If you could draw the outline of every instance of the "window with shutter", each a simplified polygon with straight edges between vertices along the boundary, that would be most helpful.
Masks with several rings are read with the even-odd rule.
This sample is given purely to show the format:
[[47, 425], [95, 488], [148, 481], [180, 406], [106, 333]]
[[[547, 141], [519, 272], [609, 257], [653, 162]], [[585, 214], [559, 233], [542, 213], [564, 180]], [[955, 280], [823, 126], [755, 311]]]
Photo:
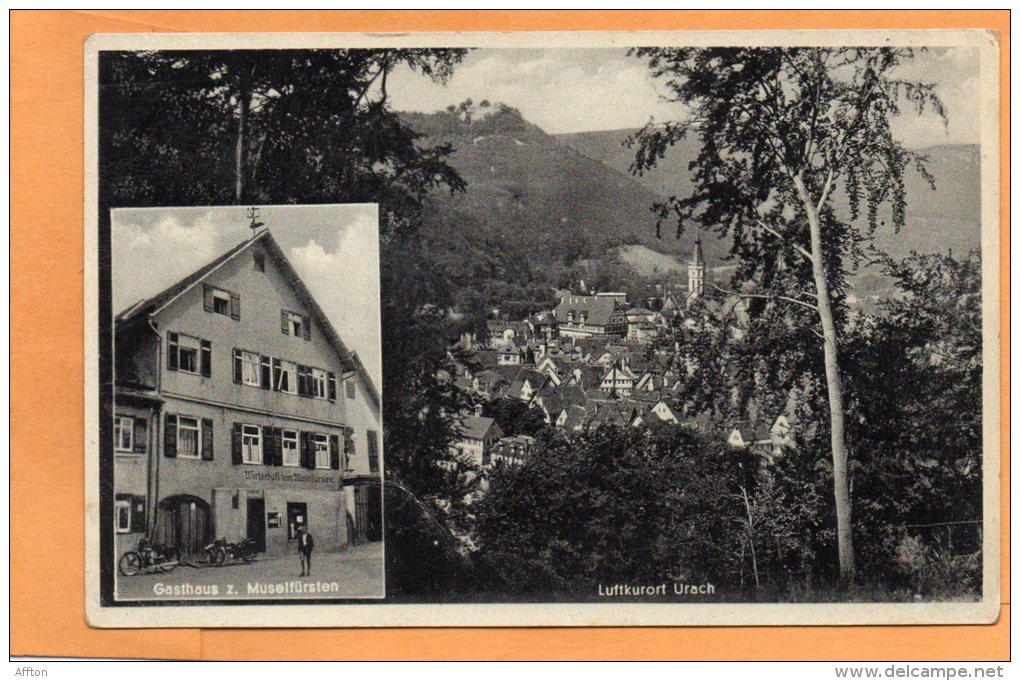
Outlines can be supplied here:
[[329, 437], [330, 461], [330, 468], [334, 470], [339, 470], [341, 457], [340, 452], [339, 437], [332, 433]]
[[203, 339], [200, 344], [201, 350], [201, 375], [205, 377], [211, 377], [212, 359], [211, 342]]
[[351, 468], [350, 463], [356, 454], [356, 450], [354, 432], [352, 428], [344, 428], [344, 450], [343, 467], [345, 470]]
[[242, 369], [242, 382], [246, 385], [257, 387], [260, 385], [260, 354], [248, 351], [241, 351]]
[[294, 430], [289, 430], [283, 429], [280, 440], [280, 446], [282, 450], [282, 465], [290, 467], [296, 467], [301, 465], [302, 461], [299, 449], [298, 436], [298, 432]]
[[[196, 337], [170, 332], [168, 336], [168, 368], [172, 370], [195, 374], [203, 373], [202, 358], [204, 344], [208, 342]], [[208, 348], [211, 354], [211, 343]]]
[[319, 399], [327, 399], [328, 394], [327, 389], [327, 372], [320, 369], [311, 369], [311, 393], [314, 398]]
[[240, 318], [240, 311], [239, 296], [229, 291], [207, 284], [203, 284], [204, 289], [203, 302], [204, 311], [224, 316], [229, 316], [236, 320]]
[[243, 351], [237, 348], [233, 348], [233, 382], [240, 384], [243, 382], [244, 372], [244, 364]]
[[331, 402], [335, 400], [337, 395], [336, 382], [336, 376], [334, 372], [328, 372], [327, 376], [328, 398]]
[[115, 525], [117, 534], [123, 534], [131, 532], [132, 522], [131, 523], [132, 499], [131, 495], [125, 494], [117, 494], [115, 497]]
[[272, 439], [274, 447], [273, 446], [272, 465], [277, 466], [283, 465], [283, 435], [284, 431], [280, 428], [273, 428]]
[[379, 448], [378, 435], [377, 431], [371, 430], [367, 430], [367, 443], [369, 467], [370, 472], [375, 473], [379, 471]]
[[261, 464], [263, 460], [263, 452], [262, 445], [261, 430], [259, 426], [250, 424], [242, 424], [242, 462], [248, 464]]
[[130, 531], [134, 533], [140, 533], [145, 532], [145, 497], [140, 495], [131, 495], [131, 508]]
[[271, 357], [264, 355], [261, 358], [261, 388], [265, 390], [270, 390], [272, 382], [271, 377]]
[[134, 419], [130, 417], [118, 416], [114, 420], [114, 435], [115, 451], [120, 452], [134, 452]]
[[311, 446], [311, 433], [304, 431], [300, 431], [300, 448], [301, 466], [305, 468], [314, 468], [314, 458]]
[[172, 414], [165, 415], [164, 434], [164, 456], [172, 458], [177, 456], [177, 416]]
[[213, 420], [209, 418], [203, 418], [201, 421], [201, 432], [202, 442], [201, 459], [211, 462], [214, 458], [214, 441]]
[[323, 433], [314, 433], [312, 438], [314, 450], [314, 467], [318, 469], [330, 469], [330, 456], [328, 435]]
[[239, 465], [243, 462], [242, 455], [242, 425], [236, 422], [233, 424], [231, 441], [232, 445], [231, 457], [233, 465]]
[[133, 450], [136, 453], [145, 453], [147, 449], [148, 434], [147, 429], [147, 419], [138, 417], [134, 417]]
[[274, 465], [275, 451], [275, 447], [273, 437], [273, 428], [270, 426], [262, 426], [262, 441], [263, 453], [262, 462], [266, 465]]
[[214, 312], [214, 288], [207, 284], [203, 284], [203, 296], [204, 310], [207, 312]]
[[198, 374], [200, 369], [199, 364], [199, 353], [200, 343], [199, 339], [192, 337], [181, 335], [179, 337], [178, 364], [178, 370], [182, 372]]
[[310, 341], [311, 337], [311, 326], [309, 317], [305, 316], [303, 319], [303, 337], [305, 341]]
[[308, 396], [310, 392], [309, 387], [308, 372], [308, 368], [299, 364], [297, 366], [298, 394], [302, 396]]
[[345, 382], [346, 395], [348, 399], [355, 399], [356, 395], [356, 389], [355, 384], [353, 379], [352, 379]]
[[281, 326], [283, 333], [289, 335], [300, 338], [307, 333], [307, 328], [305, 325], [306, 318], [296, 313], [285, 310], [281, 310]]
[[179, 353], [178, 338], [178, 334], [169, 331], [167, 335], [168, 369], [175, 371], [178, 369], [178, 357]]
[[177, 456], [181, 458], [201, 458], [201, 452], [200, 421], [196, 418], [177, 415]]
[[277, 391], [292, 394], [298, 394], [298, 380], [297, 365], [293, 362], [285, 361], [273, 358], [276, 375], [274, 381], [274, 385]]

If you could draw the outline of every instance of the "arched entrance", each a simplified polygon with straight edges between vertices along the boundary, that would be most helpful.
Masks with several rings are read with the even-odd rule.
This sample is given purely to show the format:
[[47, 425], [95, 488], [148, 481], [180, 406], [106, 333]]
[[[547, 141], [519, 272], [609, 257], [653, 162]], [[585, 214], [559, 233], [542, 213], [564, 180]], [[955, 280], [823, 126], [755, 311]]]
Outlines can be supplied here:
[[172, 545], [184, 556], [199, 555], [210, 540], [210, 521], [211, 517], [209, 504], [199, 497], [188, 495], [177, 495], [162, 500], [159, 505], [155, 535], [157, 543]]

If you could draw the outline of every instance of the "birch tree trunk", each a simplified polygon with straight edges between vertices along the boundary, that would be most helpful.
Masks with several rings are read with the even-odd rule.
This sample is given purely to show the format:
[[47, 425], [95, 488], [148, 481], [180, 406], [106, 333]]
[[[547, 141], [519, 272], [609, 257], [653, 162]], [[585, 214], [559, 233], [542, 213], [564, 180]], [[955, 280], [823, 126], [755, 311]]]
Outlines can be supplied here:
[[845, 584], [853, 581], [855, 572], [848, 473], [848, 460], [845, 438], [843, 396], [839, 367], [837, 338], [823, 258], [819, 209], [814, 203], [805, 185], [802, 174], [798, 173], [794, 178], [795, 187], [802, 202], [809, 222], [813, 276], [817, 295], [817, 307], [822, 327], [824, 343], [824, 360], [830, 417], [831, 445], [833, 467], [834, 493], [837, 521], [838, 556], [841, 582]]
[[243, 202], [245, 187], [244, 165], [245, 161], [245, 149], [250, 101], [250, 86], [243, 67], [240, 74], [238, 91], [239, 105], [239, 118], [235, 152], [235, 197], [238, 204]]

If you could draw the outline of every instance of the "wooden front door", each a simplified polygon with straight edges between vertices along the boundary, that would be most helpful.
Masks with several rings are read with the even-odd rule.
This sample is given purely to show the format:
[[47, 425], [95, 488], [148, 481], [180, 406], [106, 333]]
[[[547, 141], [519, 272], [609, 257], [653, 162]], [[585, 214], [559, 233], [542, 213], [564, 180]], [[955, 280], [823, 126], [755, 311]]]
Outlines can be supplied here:
[[188, 495], [180, 495], [164, 499], [159, 505], [155, 535], [155, 542], [173, 546], [184, 556], [192, 556], [201, 554], [204, 548], [210, 541], [210, 506], [200, 498]]
[[369, 511], [368, 506], [368, 490], [366, 486], [361, 484], [354, 486], [355, 496], [355, 507], [354, 532], [353, 543], [360, 544], [367, 541]]
[[265, 552], [266, 544], [266, 534], [265, 503], [263, 498], [247, 498], [247, 538], [252, 539], [255, 541], [258, 552]]

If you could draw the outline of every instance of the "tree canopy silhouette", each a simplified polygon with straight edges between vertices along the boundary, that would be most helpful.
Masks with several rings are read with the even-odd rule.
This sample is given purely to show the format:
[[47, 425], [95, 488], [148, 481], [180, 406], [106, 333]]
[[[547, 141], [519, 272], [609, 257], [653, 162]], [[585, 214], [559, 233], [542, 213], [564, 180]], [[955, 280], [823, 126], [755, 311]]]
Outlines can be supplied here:
[[[658, 227], [675, 220], [678, 236], [688, 223], [729, 236], [739, 266], [734, 277], [741, 289], [735, 294], [811, 311], [812, 328], [823, 346], [831, 438], [840, 571], [843, 580], [852, 580], [855, 570], [839, 345], [847, 277], [865, 256], [877, 229], [883, 226], [880, 209], [890, 207], [893, 230], [903, 226], [907, 210], [903, 175], [911, 168], [932, 182], [922, 155], [906, 148], [893, 134], [892, 121], [905, 110], [946, 116], [933, 84], [902, 79], [896, 69], [915, 55], [909, 48], [637, 48], [631, 53], [646, 60], [653, 76], [664, 82], [667, 99], [681, 106], [683, 117], [663, 125], [651, 122], [629, 140], [637, 147], [633, 170], [639, 174], [655, 166], [670, 147], [691, 134], [701, 139], [700, 153], [689, 163], [695, 180], [689, 195], [672, 196], [656, 205]], [[832, 202], [837, 187], [847, 194], [849, 210], [841, 215]]]

